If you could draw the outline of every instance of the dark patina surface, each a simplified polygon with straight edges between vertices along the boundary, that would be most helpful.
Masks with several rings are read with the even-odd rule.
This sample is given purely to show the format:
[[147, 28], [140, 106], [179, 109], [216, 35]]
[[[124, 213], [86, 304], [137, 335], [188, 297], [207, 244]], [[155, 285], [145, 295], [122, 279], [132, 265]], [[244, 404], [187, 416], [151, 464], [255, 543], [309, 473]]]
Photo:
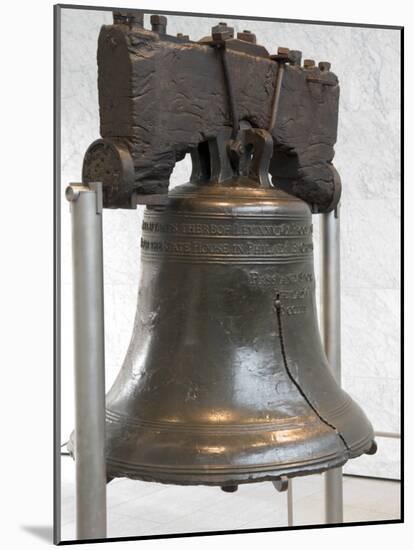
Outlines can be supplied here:
[[229, 176], [232, 170], [227, 155], [220, 157], [218, 143], [211, 143], [210, 152], [201, 151], [196, 159], [192, 181], [171, 191], [166, 205], [147, 207], [143, 222], [141, 243], [142, 273], [133, 336], [122, 368], [107, 397], [107, 465], [109, 477], [123, 476], [166, 483], [219, 485], [231, 488], [241, 483], [316, 473], [343, 464], [348, 459], [373, 450], [373, 429], [360, 407], [339, 387], [328, 366], [321, 342], [316, 313], [311, 210], [306, 203], [270, 186], [267, 175], [269, 138], [266, 133], [247, 130], [240, 140], [247, 149], [253, 142], [252, 159], [246, 162], [243, 175]]

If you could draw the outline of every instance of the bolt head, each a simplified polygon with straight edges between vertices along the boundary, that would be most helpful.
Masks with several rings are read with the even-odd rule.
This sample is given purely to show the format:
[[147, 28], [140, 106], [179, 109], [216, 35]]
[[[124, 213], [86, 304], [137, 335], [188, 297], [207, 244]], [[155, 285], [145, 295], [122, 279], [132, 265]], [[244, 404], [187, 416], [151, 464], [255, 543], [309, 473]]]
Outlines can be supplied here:
[[125, 22], [127, 18], [126, 14], [120, 11], [114, 11], [113, 14], [113, 20], [115, 24], [119, 23], [123, 23]]
[[65, 196], [66, 198], [69, 202], [73, 202], [76, 201], [79, 196], [79, 190], [75, 189], [70, 185], [66, 188], [65, 192]]
[[162, 35], [166, 33], [167, 23], [167, 18], [164, 16], [156, 14], [152, 14], [150, 18], [151, 25], [152, 31]]
[[330, 70], [331, 64], [331, 63], [324, 61], [320, 61], [322, 62], [319, 62], [318, 66], [321, 71], [328, 72]]
[[251, 31], [245, 30], [242, 32], [238, 32], [237, 34], [237, 38], [241, 40], [243, 40], [250, 43], [256, 44], [256, 36]]
[[289, 48], [283, 47], [278, 47], [277, 52], [278, 55], [281, 55], [288, 56], [290, 51]]
[[305, 59], [303, 63], [303, 65], [305, 69], [309, 69], [315, 67], [315, 61], [312, 59]]
[[127, 10], [118, 10], [113, 12], [113, 18], [114, 24], [121, 24], [134, 25], [142, 27], [143, 25], [143, 14]]
[[300, 66], [302, 57], [302, 52], [298, 50], [290, 50], [289, 52], [288, 59], [291, 64], [296, 66]]
[[166, 25], [167, 23], [167, 18], [164, 16], [163, 15], [153, 14], [152, 16], [151, 14], [150, 20], [151, 24], [162, 25]]
[[213, 40], [217, 40], [219, 41], [228, 39], [234, 37], [234, 28], [230, 27], [228, 27], [226, 23], [218, 23], [220, 24], [213, 27], [212, 28], [212, 36]]

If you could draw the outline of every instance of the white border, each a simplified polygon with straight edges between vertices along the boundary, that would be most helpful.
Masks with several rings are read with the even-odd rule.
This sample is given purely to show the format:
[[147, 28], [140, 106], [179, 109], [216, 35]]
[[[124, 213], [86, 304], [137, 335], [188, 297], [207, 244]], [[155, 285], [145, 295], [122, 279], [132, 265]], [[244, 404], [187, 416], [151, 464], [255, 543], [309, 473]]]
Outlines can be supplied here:
[[[0, 34], [2, 56], [1, 117], [2, 160], [1, 167], [2, 200], [1, 221], [1, 312], [2, 358], [1, 364], [2, 389], [0, 401], [2, 424], [1, 479], [0, 500], [3, 504], [1, 536], [3, 547], [9, 550], [51, 545], [26, 529], [33, 526], [52, 527], [52, 369], [53, 324], [52, 315], [52, 188], [53, 166], [52, 105], [53, 99], [52, 76], [53, 43], [52, 38], [53, 2], [49, 0], [21, 1], [2, 6], [2, 28]], [[125, 7], [300, 19], [406, 25], [406, 34], [411, 34], [410, 4], [407, 0], [375, 1], [350, 0], [334, 2], [326, 0], [297, 0], [290, 2], [215, 0], [197, 4], [186, 0], [140, 2], [124, 0], [117, 2], [91, 0], [83, 4], [98, 6], [118, 5]], [[134, 545], [144, 550], [151, 548], [241, 548], [250, 546], [330, 549], [374, 547], [378, 549], [400, 546], [414, 534], [409, 522], [404, 525], [390, 525], [234, 535], [180, 539], [111, 543], [107, 550]], [[412, 111], [409, 91], [413, 88], [410, 68], [411, 40], [406, 43], [407, 64], [406, 89], [407, 102], [406, 125], [409, 131]], [[407, 495], [406, 517], [411, 516], [412, 470], [409, 463], [412, 458], [412, 444], [408, 436], [406, 465]], [[408, 215], [414, 183], [406, 172], [406, 237], [409, 244], [414, 216]], [[412, 307], [413, 265], [409, 255], [406, 259], [407, 313]], [[407, 349], [406, 368], [406, 388], [413, 388], [412, 350]], [[407, 391], [406, 425], [410, 426], [413, 400]], [[409, 313], [405, 332], [410, 336]], [[406, 151], [410, 144], [408, 130]], [[86, 549], [98, 546], [82, 545]]]

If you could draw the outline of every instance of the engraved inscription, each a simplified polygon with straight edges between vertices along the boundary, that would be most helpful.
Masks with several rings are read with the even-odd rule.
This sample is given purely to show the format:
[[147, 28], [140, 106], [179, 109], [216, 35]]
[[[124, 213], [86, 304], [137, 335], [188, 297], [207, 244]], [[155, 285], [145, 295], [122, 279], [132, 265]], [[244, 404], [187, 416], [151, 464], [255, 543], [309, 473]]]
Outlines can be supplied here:
[[173, 254], [216, 255], [264, 256], [269, 255], [307, 254], [312, 252], [314, 245], [310, 242], [293, 242], [285, 241], [273, 243], [249, 241], [241, 242], [205, 242], [194, 240], [185, 241], [179, 240], [149, 240], [141, 238], [141, 247], [144, 251], [155, 252], [164, 252]]
[[281, 302], [281, 314], [290, 316], [293, 315], [300, 315], [305, 313], [312, 298], [314, 290], [314, 277], [313, 272], [308, 271], [304, 271], [284, 273], [277, 272], [267, 273], [263, 273], [256, 271], [250, 271], [248, 275], [249, 277], [249, 283], [252, 287], [263, 290], [271, 289], [274, 299], [279, 298]]
[[312, 225], [296, 223], [292, 222], [267, 225], [263, 224], [220, 223], [188, 223], [184, 222], [170, 223], [163, 223], [144, 220], [142, 227], [143, 231], [154, 233], [160, 233], [178, 235], [230, 236], [243, 237], [272, 237], [295, 236], [308, 236], [312, 234]]
[[274, 288], [283, 285], [291, 285], [308, 283], [312, 283], [314, 279], [312, 272], [304, 272], [306, 271], [287, 273], [262, 273], [255, 271], [251, 271], [249, 274], [249, 284], [254, 287], [261, 288]]
[[309, 286], [296, 289], [280, 290], [278, 293], [281, 300], [285, 299], [290, 300], [302, 300], [306, 298], [311, 295], [312, 291], [312, 287]]
[[298, 315], [303, 314], [307, 311], [307, 307], [305, 304], [299, 305], [294, 304], [296, 305], [281, 305], [281, 314], [284, 315]]

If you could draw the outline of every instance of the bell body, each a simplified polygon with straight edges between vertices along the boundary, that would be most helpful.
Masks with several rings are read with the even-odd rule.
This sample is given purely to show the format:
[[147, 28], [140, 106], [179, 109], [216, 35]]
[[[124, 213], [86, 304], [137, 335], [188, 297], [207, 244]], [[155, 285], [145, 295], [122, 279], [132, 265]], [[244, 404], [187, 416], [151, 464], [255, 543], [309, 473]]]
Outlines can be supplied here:
[[241, 180], [222, 185], [184, 185], [170, 192], [167, 207], [146, 209], [142, 234], [142, 271], [134, 330], [123, 366], [107, 397], [106, 427], [108, 476], [182, 484], [229, 485], [319, 472], [342, 464], [348, 459], [369, 451], [373, 444], [373, 429], [362, 410], [337, 384], [329, 369], [320, 338], [316, 314], [311, 213], [306, 203], [279, 190], [251, 187]]

